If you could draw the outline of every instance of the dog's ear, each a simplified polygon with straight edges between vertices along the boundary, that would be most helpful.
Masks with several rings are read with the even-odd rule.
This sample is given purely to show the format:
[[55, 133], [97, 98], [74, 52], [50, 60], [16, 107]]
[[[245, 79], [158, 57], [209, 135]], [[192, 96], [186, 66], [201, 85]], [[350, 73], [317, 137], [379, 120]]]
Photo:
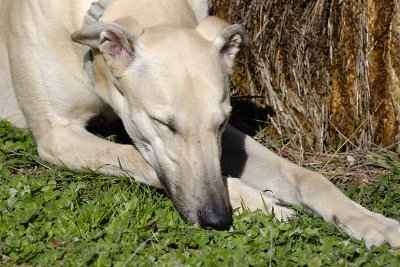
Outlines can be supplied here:
[[219, 49], [220, 53], [223, 58], [225, 64], [229, 73], [232, 72], [235, 61], [236, 56], [239, 51], [242, 44], [248, 44], [248, 37], [242, 25], [236, 24], [226, 27], [215, 41], [214, 43]]
[[98, 49], [103, 55], [106, 62], [114, 72], [120, 73], [134, 60], [135, 54], [134, 46], [138, 38], [142, 34], [143, 29], [135, 19], [131, 17], [125, 17], [112, 22], [96, 22], [85, 26], [80, 30], [71, 35], [72, 40], [75, 42], [87, 45], [95, 49]]
[[216, 17], [210, 16], [201, 23], [200, 23], [196, 29], [202, 36], [212, 42], [214, 46], [220, 54], [222, 58], [228, 72], [231, 73], [233, 68], [236, 55], [240, 50], [240, 46], [248, 44], [248, 36], [244, 29], [242, 25], [236, 24], [230, 25], [226, 22]]

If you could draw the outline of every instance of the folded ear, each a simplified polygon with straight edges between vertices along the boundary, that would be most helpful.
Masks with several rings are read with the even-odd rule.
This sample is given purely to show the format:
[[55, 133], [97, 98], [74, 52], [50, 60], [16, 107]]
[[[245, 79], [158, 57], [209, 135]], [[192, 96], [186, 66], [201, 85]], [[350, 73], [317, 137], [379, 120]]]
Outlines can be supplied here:
[[135, 19], [131, 17], [124, 17], [124, 18], [111, 22], [96, 22], [85, 26], [80, 30], [71, 35], [72, 41], [83, 44], [99, 50], [103, 55], [105, 61], [114, 72], [121, 73], [133, 60], [135, 55], [134, 46], [138, 38], [144, 30]]
[[228, 72], [231, 73], [234, 65], [236, 56], [239, 51], [242, 44], [247, 44], [248, 40], [248, 37], [244, 29], [241, 25], [236, 24], [226, 27], [216, 40], [216, 45], [220, 47], [220, 52], [223, 58], [227, 68]]
[[248, 42], [248, 36], [244, 29], [242, 25], [236, 24], [230, 25], [224, 21], [215, 17], [209, 17], [199, 24], [196, 30], [205, 38], [213, 42], [213, 46], [217, 49], [221, 56], [228, 72], [231, 73], [234, 65], [235, 58], [237, 54], [240, 50], [241, 45], [246, 45]]

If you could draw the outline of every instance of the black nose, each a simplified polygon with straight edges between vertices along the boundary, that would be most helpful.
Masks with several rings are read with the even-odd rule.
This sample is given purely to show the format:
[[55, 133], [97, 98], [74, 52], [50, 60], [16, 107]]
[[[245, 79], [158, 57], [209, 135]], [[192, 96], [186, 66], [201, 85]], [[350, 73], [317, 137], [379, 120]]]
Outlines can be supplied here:
[[206, 229], [225, 230], [229, 230], [229, 229], [232, 224], [232, 217], [230, 209], [228, 208], [220, 210], [221, 209], [214, 209], [206, 208], [204, 209], [203, 209], [198, 212], [198, 216], [199, 222], [202, 228]]

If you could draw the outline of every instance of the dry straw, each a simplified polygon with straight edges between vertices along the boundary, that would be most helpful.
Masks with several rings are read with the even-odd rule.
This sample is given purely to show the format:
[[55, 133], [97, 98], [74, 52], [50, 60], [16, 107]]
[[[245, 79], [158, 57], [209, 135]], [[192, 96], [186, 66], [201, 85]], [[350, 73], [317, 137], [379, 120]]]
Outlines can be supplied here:
[[233, 79], [233, 97], [251, 96], [250, 101], [260, 107], [271, 107], [275, 114], [269, 118], [269, 136], [282, 136], [294, 146], [312, 148], [317, 152], [323, 152], [334, 147], [341, 147], [345, 149], [366, 148], [374, 144], [388, 146], [400, 140], [400, 13], [398, 0], [352, 0], [348, 1], [336, 0], [302, 0], [294, 1], [266, 0], [210, 0], [211, 12], [231, 22], [244, 24], [251, 38], [251, 44], [240, 57], [238, 66]]

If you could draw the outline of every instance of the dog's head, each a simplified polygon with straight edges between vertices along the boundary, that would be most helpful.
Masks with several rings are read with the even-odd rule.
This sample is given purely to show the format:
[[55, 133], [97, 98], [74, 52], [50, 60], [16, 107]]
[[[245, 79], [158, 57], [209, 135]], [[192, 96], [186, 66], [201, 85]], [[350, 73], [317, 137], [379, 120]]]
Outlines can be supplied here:
[[135, 146], [154, 169], [167, 192], [171, 197], [180, 213], [187, 220], [200, 223], [203, 227], [218, 229], [227, 229], [232, 222], [231, 211], [227, 189], [221, 173], [220, 161], [221, 153], [221, 137], [231, 112], [228, 76], [232, 70], [235, 58], [240, 46], [246, 39], [246, 34], [240, 25], [230, 25], [214, 17], [207, 18], [195, 29], [173, 26], [141, 27], [135, 19], [127, 17], [113, 22], [99, 22], [88, 25], [71, 36], [74, 41], [92, 47], [94, 55], [94, 70], [96, 74], [96, 85], [100, 94], [113, 108], [120, 117]]

